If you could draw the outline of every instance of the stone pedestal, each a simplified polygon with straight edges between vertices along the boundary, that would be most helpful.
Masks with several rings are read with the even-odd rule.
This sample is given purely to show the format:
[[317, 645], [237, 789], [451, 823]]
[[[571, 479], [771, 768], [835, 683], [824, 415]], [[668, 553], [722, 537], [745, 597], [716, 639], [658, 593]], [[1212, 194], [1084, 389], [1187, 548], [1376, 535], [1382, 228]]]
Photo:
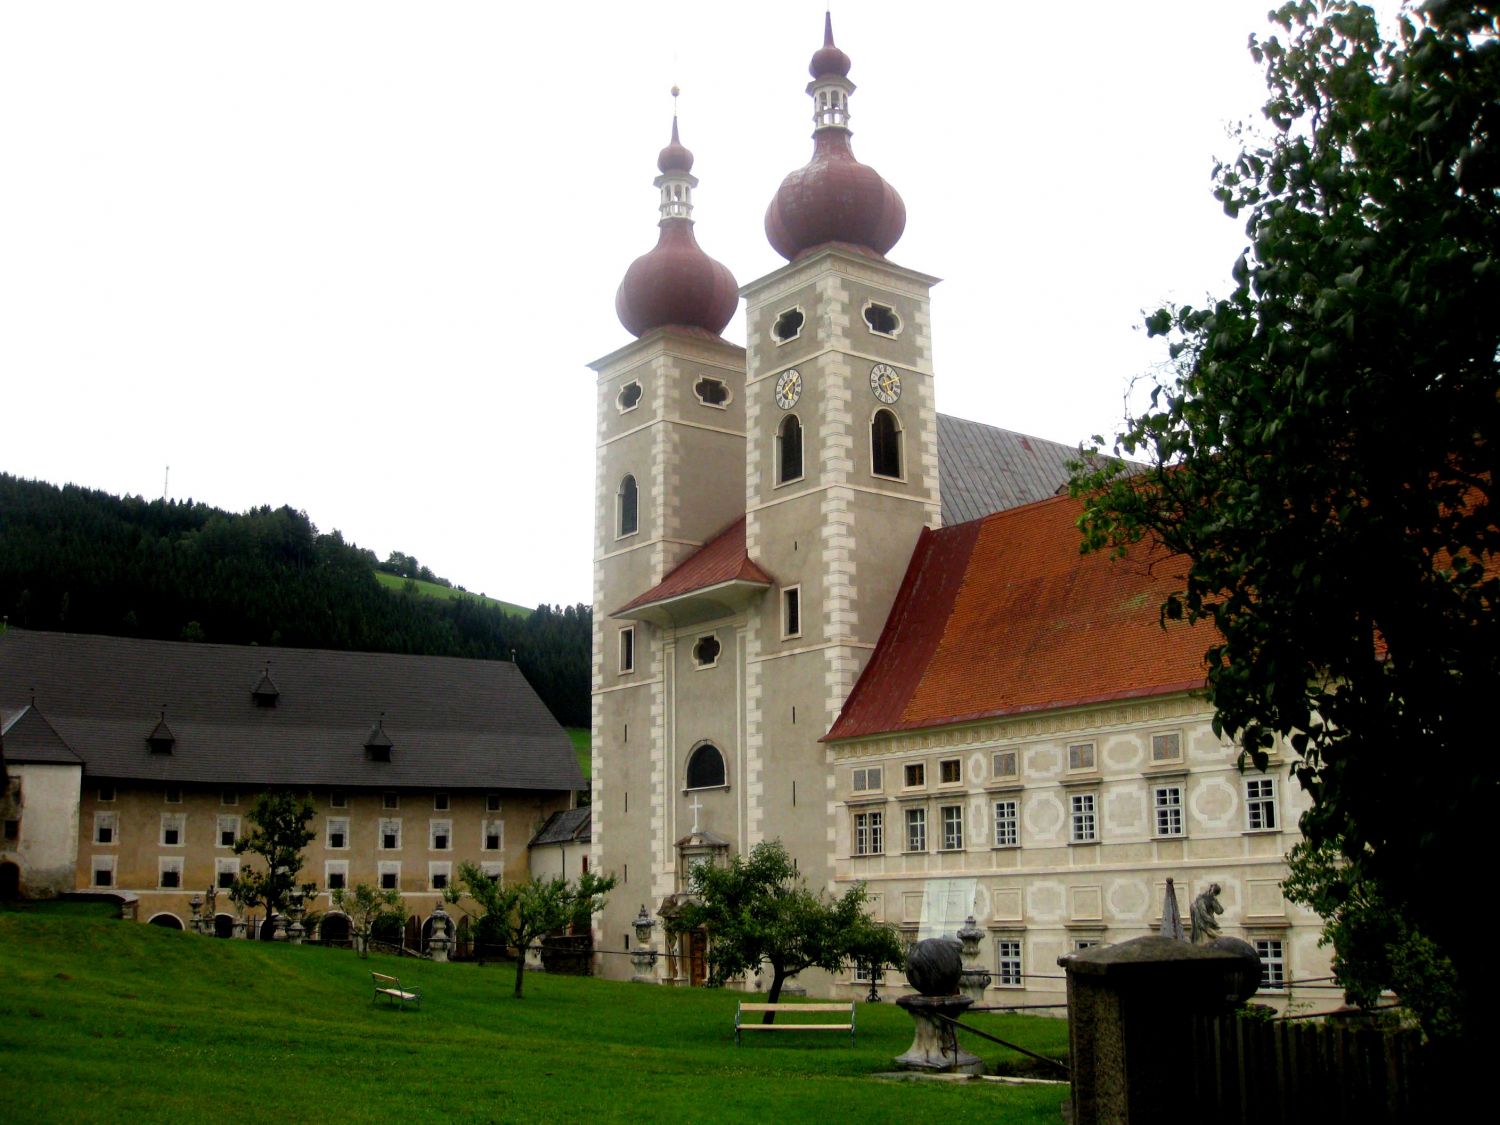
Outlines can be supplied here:
[[978, 1074], [983, 1072], [983, 1060], [959, 1047], [954, 1028], [939, 1016], [957, 1020], [974, 1002], [969, 996], [917, 996], [901, 996], [894, 1002], [912, 1017], [915, 1025], [914, 1041], [907, 1052], [895, 1059], [895, 1064], [903, 1069]]
[[305, 929], [299, 917], [293, 920], [287, 930], [287, 939], [289, 944], [298, 945], [303, 943], [305, 936]]
[[232, 925], [233, 935], [233, 939], [244, 940], [247, 936], [247, 931], [248, 925], [245, 919], [241, 917], [235, 919]]
[[285, 942], [288, 938], [288, 922], [286, 916], [280, 913], [272, 914], [271, 920], [273, 931], [272, 935], [274, 941]]
[[977, 926], [974, 916], [970, 915], [956, 935], [960, 943], [964, 970], [961, 976], [959, 988], [961, 993], [971, 998], [975, 1004], [983, 1004], [985, 991], [991, 983], [991, 975], [979, 962], [980, 945], [986, 933]]
[[430, 919], [431, 933], [428, 943], [428, 949], [433, 962], [447, 963], [449, 959], [449, 946], [450, 942], [448, 933], [449, 917], [443, 908], [443, 903], [439, 901]]

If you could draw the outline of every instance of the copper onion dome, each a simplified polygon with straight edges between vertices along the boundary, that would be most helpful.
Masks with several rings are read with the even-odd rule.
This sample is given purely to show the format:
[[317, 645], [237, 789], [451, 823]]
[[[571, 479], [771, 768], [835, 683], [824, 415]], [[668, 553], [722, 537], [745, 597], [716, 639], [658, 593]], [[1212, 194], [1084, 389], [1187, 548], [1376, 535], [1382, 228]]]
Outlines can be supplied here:
[[830, 15], [825, 17], [824, 46], [814, 54], [809, 68], [814, 78], [807, 88], [815, 103], [814, 153], [810, 163], [786, 176], [766, 212], [765, 227], [770, 244], [790, 261], [820, 246], [835, 242], [881, 258], [896, 244], [905, 228], [905, 206], [899, 195], [874, 169], [855, 160], [849, 140], [847, 98], [854, 88], [847, 78], [850, 62], [848, 56], [834, 45]]
[[616, 294], [616, 313], [626, 329], [638, 337], [657, 328], [672, 326], [701, 330], [719, 336], [738, 308], [738, 286], [729, 269], [706, 254], [696, 242], [691, 215], [691, 190], [698, 182], [690, 173], [694, 155], [679, 141], [677, 121], [674, 114], [671, 142], [660, 153], [657, 164], [662, 174], [654, 181], [662, 193], [659, 241], [656, 247], [630, 264]]

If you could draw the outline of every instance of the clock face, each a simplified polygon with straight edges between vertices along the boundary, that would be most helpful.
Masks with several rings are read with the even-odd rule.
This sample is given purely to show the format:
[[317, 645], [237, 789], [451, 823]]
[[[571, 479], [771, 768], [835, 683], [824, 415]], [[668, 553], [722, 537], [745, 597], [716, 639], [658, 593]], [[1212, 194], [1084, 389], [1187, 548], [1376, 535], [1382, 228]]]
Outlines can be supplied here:
[[879, 401], [889, 404], [896, 402], [901, 394], [902, 387], [900, 373], [889, 364], [880, 363], [873, 366], [870, 373], [870, 385], [873, 393]]
[[784, 372], [778, 377], [775, 387], [775, 400], [778, 406], [785, 410], [791, 409], [799, 401], [802, 388], [802, 378], [798, 370], [794, 368]]

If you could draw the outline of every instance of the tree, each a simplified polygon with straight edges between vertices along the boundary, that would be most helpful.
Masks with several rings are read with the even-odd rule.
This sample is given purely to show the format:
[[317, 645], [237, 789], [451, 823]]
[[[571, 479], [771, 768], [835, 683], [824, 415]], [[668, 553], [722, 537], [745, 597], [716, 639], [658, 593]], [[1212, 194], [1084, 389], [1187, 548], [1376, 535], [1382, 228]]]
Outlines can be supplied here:
[[593, 914], [604, 907], [606, 894], [617, 884], [614, 877], [585, 872], [576, 881], [570, 882], [560, 877], [544, 880], [533, 877], [525, 881], [505, 885], [487, 875], [474, 863], [465, 861], [458, 866], [457, 880], [480, 907], [482, 913], [478, 929], [481, 940], [487, 937], [503, 945], [515, 948], [517, 956], [514, 997], [523, 998], [526, 950], [539, 938], [569, 925], [588, 925]]
[[[1405, 937], [1386, 930], [1377, 944], [1418, 942], [1452, 964], [1468, 1021], [1497, 994], [1473, 911], [1472, 860], [1493, 850], [1488, 829], [1500, 764], [1476, 737], [1493, 729], [1492, 701], [1500, 695], [1494, 512], [1500, 295], [1500, 47], [1496, 0], [1434, 0], [1400, 18], [1396, 42], [1383, 42], [1371, 11], [1343, 0], [1292, 3], [1271, 14], [1284, 33], [1250, 43], [1268, 78], [1267, 138], [1242, 133], [1243, 152], [1215, 170], [1216, 195], [1229, 215], [1244, 219], [1249, 244], [1235, 266], [1232, 294], [1204, 308], [1166, 307], [1148, 317], [1148, 331], [1168, 338], [1172, 372], [1156, 381], [1149, 410], [1127, 421], [1115, 452], [1149, 459], [1148, 470], [1129, 476], [1116, 465], [1078, 470], [1074, 491], [1089, 497], [1081, 524], [1086, 549], [1124, 548], [1143, 537], [1162, 543], [1184, 559], [1183, 586], [1163, 605], [1163, 618], [1210, 622], [1218, 634], [1205, 656], [1216, 729], [1241, 744], [1243, 765], [1263, 768], [1277, 735], [1289, 742], [1311, 805], [1300, 826], [1318, 857], [1289, 888], [1323, 914], [1345, 979], [1365, 961], [1359, 996], [1374, 986], [1421, 989], [1396, 946], [1372, 960], [1368, 931], [1340, 935], [1365, 901], [1403, 920]], [[1427, 1031], [1440, 1037], [1458, 1024], [1428, 1018]]]
[[317, 835], [307, 824], [316, 814], [310, 798], [297, 799], [287, 792], [268, 792], [257, 796], [247, 816], [254, 829], [234, 844], [236, 855], [251, 853], [260, 857], [265, 864], [265, 870], [242, 867], [230, 889], [230, 897], [242, 907], [265, 906], [267, 917], [284, 910], [293, 891], [300, 889], [305, 896], [315, 894], [316, 884], [311, 882], [298, 883], [297, 876], [303, 865], [302, 849]]
[[352, 888], [337, 888], [331, 894], [332, 905], [349, 917], [356, 937], [357, 947], [362, 958], [367, 958], [371, 932], [382, 917], [393, 917], [399, 925], [405, 921], [408, 912], [399, 889], [382, 890], [365, 883], [358, 883]]
[[[900, 963], [905, 954], [895, 932], [869, 918], [864, 911], [868, 896], [864, 883], [856, 883], [835, 900], [809, 891], [781, 841], [773, 840], [756, 844], [748, 857], [735, 855], [726, 867], [702, 863], [691, 870], [690, 899], [667, 922], [668, 931], [677, 934], [703, 927], [710, 939], [710, 981], [720, 985], [741, 973], [758, 971], [762, 962], [770, 964], [773, 978], [767, 1001], [777, 1004], [787, 978], [813, 966], [835, 973], [854, 960], [878, 966]], [[766, 1012], [763, 1022], [772, 1023], [775, 1012]]]

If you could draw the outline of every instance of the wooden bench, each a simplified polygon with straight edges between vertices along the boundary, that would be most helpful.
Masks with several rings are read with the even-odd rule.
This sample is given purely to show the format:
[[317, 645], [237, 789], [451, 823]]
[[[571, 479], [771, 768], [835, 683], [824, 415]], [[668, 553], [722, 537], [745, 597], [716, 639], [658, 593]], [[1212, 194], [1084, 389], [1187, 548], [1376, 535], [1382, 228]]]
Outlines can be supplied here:
[[399, 1004], [403, 1010], [407, 1002], [411, 1002], [416, 1006], [420, 1006], [421, 994], [419, 989], [404, 990], [398, 978], [372, 971], [371, 974], [375, 991], [371, 1002], [376, 1004], [381, 996], [385, 996], [390, 1002]]
[[[742, 1003], [738, 1007], [735, 1019], [735, 1043], [740, 1046], [740, 1031], [779, 1031], [784, 1030], [807, 1031], [849, 1031], [852, 1046], [855, 1040], [855, 1003]], [[833, 1023], [791, 1022], [766, 1024], [759, 1022], [744, 1023], [744, 1016], [748, 1013], [761, 1013], [772, 1012], [780, 1015], [784, 1013], [842, 1013], [847, 1015], [847, 1022]]]

